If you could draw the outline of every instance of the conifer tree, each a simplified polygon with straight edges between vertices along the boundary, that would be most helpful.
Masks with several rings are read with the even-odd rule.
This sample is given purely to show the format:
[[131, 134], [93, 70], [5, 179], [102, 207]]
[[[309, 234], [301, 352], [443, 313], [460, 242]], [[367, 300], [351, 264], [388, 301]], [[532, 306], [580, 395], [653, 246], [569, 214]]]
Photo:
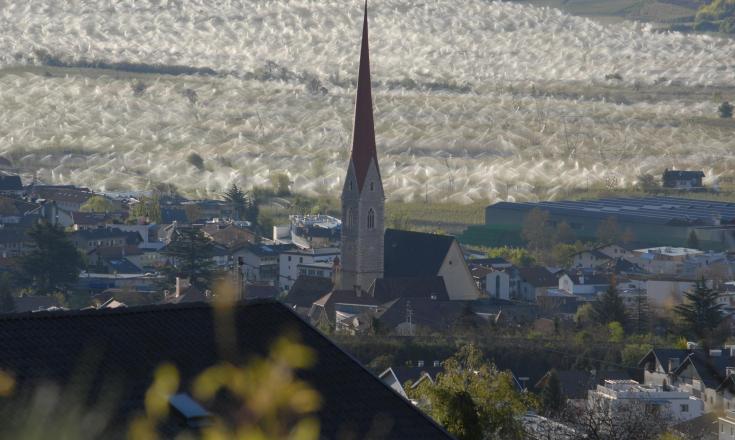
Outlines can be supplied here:
[[238, 187], [236, 183], [232, 183], [229, 189], [225, 192], [224, 197], [225, 201], [230, 205], [233, 211], [234, 216], [236, 220], [241, 220], [244, 214], [247, 207], [247, 201], [245, 193]]
[[612, 283], [605, 293], [598, 298], [593, 304], [593, 315], [597, 322], [601, 324], [608, 324], [611, 322], [618, 322], [622, 325], [626, 324], [628, 320], [627, 312], [624, 303], [617, 290], [615, 283]]
[[541, 398], [542, 404], [547, 413], [557, 413], [564, 407], [564, 399], [561, 388], [561, 383], [557, 371], [553, 368], [550, 372], [549, 377], [541, 392]]
[[691, 249], [699, 249], [700, 245], [700, 244], [696, 231], [692, 230], [689, 235], [687, 242], [687, 247]]
[[81, 255], [67, 236], [64, 230], [55, 225], [42, 221], [35, 225], [28, 233], [34, 244], [34, 249], [20, 260], [20, 280], [29, 284], [38, 294], [46, 295], [58, 292], [65, 293], [77, 281], [80, 270], [85, 266]]
[[690, 335], [696, 336], [705, 348], [707, 352], [712, 343], [712, 337], [714, 332], [722, 322], [724, 318], [722, 309], [723, 305], [718, 300], [718, 293], [707, 287], [703, 278], [696, 285], [694, 291], [685, 293], [685, 302], [675, 307], [674, 311], [681, 319], [683, 324], [684, 330]]
[[214, 261], [212, 260], [214, 248], [212, 241], [199, 229], [191, 228], [178, 228], [175, 233], [174, 237], [162, 252], [166, 256], [171, 257], [173, 265], [166, 269], [167, 274], [170, 281], [178, 275], [188, 276], [191, 285], [204, 290], [209, 287], [214, 271]]

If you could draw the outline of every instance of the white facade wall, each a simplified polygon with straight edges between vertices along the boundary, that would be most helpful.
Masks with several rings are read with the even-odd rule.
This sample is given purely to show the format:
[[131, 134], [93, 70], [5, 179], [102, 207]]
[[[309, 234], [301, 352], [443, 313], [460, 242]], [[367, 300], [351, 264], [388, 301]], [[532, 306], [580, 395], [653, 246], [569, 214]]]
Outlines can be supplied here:
[[481, 295], [479, 290], [464, 259], [464, 255], [457, 241], [454, 240], [447, 253], [437, 275], [443, 277], [450, 300], [473, 300], [478, 299]]

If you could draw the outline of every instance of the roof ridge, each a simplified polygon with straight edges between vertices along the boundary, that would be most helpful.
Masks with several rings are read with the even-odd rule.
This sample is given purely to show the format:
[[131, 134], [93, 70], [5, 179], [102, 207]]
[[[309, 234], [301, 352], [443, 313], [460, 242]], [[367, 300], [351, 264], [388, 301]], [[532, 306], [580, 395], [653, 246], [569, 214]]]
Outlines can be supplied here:
[[[158, 304], [134, 305], [123, 308], [109, 309], [90, 309], [58, 310], [48, 310], [32, 312], [12, 313], [0, 314], [0, 324], [3, 322], [34, 319], [61, 319], [75, 317], [95, 317], [111, 315], [129, 315], [151, 313], [160, 313], [174, 310], [189, 309], [213, 309], [214, 305], [210, 302], [197, 302]], [[268, 305], [280, 305], [285, 308], [289, 309], [279, 301], [269, 298], [255, 298], [257, 299], [241, 300], [234, 303], [234, 307], [248, 307]]]

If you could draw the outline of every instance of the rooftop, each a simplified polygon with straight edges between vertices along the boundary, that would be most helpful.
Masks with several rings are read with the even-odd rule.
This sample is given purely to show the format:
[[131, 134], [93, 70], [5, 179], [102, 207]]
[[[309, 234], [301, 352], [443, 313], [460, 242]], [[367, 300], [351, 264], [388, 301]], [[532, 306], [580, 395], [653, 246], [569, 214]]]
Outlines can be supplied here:
[[626, 221], [667, 225], [695, 225], [710, 226], [735, 223], [735, 203], [692, 199], [676, 197], [655, 196], [640, 198], [606, 198], [595, 200], [527, 202], [501, 202], [491, 205], [487, 209], [500, 210], [529, 211], [535, 207], [549, 212], [553, 215], [562, 215], [603, 219], [613, 216], [619, 220]]

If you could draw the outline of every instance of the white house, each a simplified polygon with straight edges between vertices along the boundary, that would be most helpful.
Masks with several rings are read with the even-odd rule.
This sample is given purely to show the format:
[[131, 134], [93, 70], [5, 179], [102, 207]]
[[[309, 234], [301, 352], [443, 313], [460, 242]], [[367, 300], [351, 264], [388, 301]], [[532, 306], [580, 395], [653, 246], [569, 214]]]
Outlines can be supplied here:
[[285, 291], [289, 289], [300, 275], [314, 276], [326, 278], [331, 278], [334, 259], [340, 255], [340, 248], [321, 248], [319, 249], [291, 249], [280, 254], [279, 259], [279, 265], [278, 286]]
[[642, 407], [649, 408], [657, 408], [662, 417], [668, 417], [672, 423], [683, 422], [701, 416], [704, 412], [704, 404], [702, 400], [692, 396], [688, 393], [663, 387], [648, 385], [644, 385], [632, 380], [605, 380], [604, 385], [598, 385], [596, 389], [588, 392], [588, 401], [593, 407], [608, 411], [612, 414], [623, 414], [626, 409]]

